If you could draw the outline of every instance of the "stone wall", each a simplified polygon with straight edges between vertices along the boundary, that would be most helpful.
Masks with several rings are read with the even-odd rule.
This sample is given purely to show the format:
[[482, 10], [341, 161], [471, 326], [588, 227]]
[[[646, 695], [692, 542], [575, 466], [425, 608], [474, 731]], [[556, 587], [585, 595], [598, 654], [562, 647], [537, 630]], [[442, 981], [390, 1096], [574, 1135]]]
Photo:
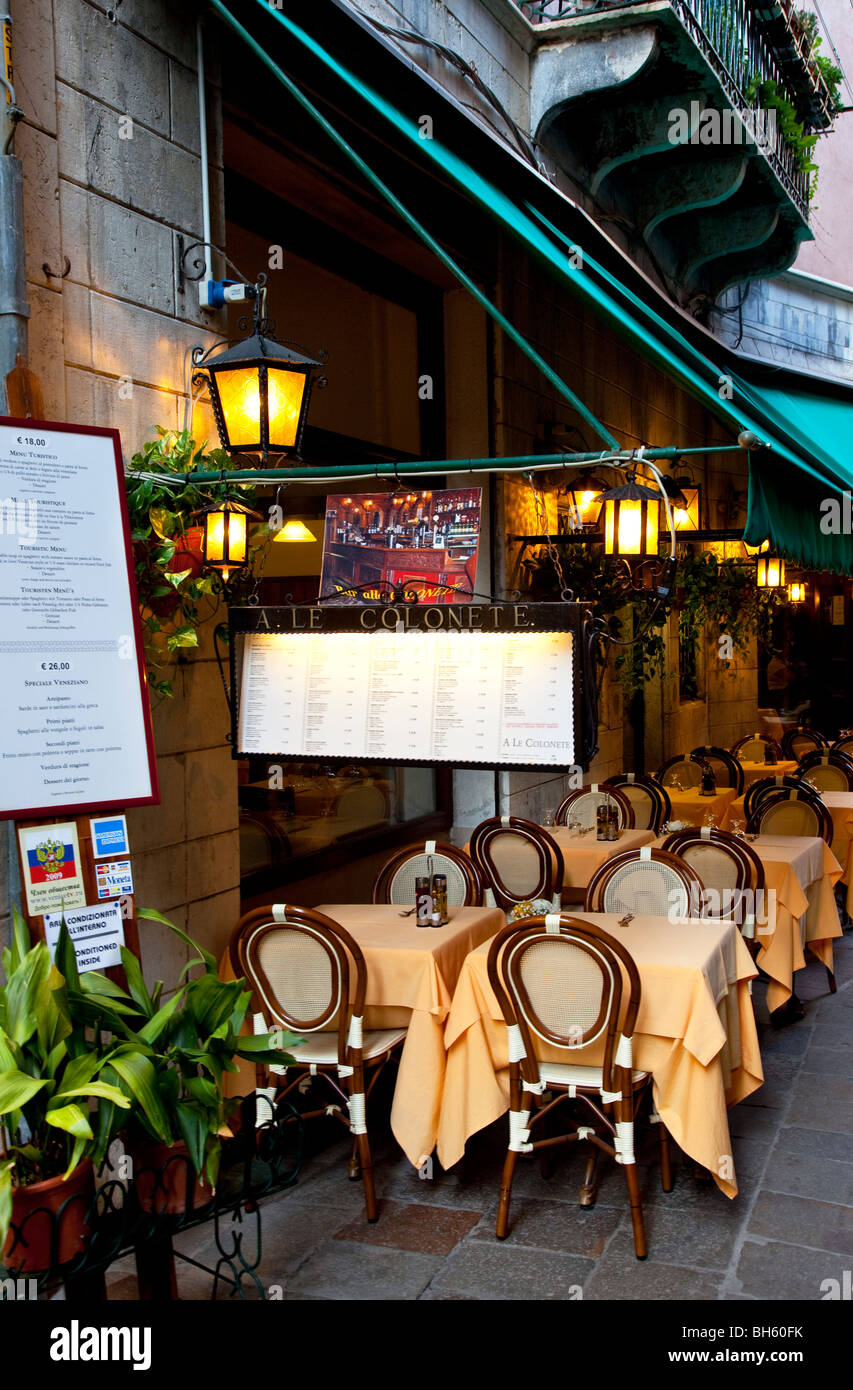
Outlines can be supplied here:
[[[185, 419], [187, 351], [195, 343], [211, 343], [216, 321], [199, 313], [194, 286], [178, 291], [178, 235], [188, 244], [202, 237], [195, 19], [195, 8], [159, 0], [124, 0], [111, 23], [103, 7], [80, 0], [12, 0], [16, 95], [25, 115], [16, 137], [16, 151], [23, 161], [31, 367], [41, 376], [47, 418], [119, 428], [126, 460], [154, 434], [154, 426], [181, 427]], [[214, 657], [210, 622], [200, 651], [183, 664], [175, 683], [175, 699], [156, 708], [154, 719], [163, 805], [131, 812], [128, 818], [138, 903], [165, 911], [213, 950], [220, 951], [239, 910], [236, 776], [225, 741], [227, 711]], [[205, 41], [213, 238], [221, 241], [225, 221], [215, 26]], [[143, 958], [147, 973], [173, 982], [187, 955], [160, 926], [142, 926]]]

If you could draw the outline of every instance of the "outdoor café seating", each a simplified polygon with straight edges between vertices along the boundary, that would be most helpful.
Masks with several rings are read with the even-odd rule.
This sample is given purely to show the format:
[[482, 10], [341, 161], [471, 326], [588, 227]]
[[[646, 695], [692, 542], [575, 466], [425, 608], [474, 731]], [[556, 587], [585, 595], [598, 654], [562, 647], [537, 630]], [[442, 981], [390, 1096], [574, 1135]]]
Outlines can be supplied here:
[[573, 824], [590, 827], [595, 826], [598, 808], [603, 805], [615, 806], [619, 828], [632, 828], [636, 825], [633, 807], [630, 800], [620, 789], [608, 784], [600, 786], [596, 784], [572, 791], [560, 804], [555, 814], [555, 820], [558, 825], [568, 825]]
[[434, 841], [427, 841], [422, 844], [411, 845], [397, 852], [380, 869], [373, 886], [372, 899], [374, 903], [414, 904], [417, 878], [442, 873], [446, 879], [447, 901], [449, 905], [480, 906], [483, 901], [485, 887], [479, 868], [468, 855], [451, 845]]
[[631, 804], [634, 815], [634, 825], [638, 828], [651, 828], [657, 833], [671, 817], [671, 802], [665, 787], [653, 778], [642, 774], [624, 773], [610, 776], [603, 785], [619, 791]]
[[535, 824], [520, 817], [492, 817], [480, 823], [472, 833], [470, 844], [471, 857], [478, 866], [488, 885], [485, 897], [486, 903], [516, 916], [534, 915], [538, 911], [559, 911], [564, 877], [564, 860], [559, 846], [548, 833]]
[[[495, 1234], [502, 1240], [509, 1234], [509, 1215], [513, 1180], [519, 1154], [552, 1151], [554, 1144], [584, 1143], [618, 1161], [626, 1178], [636, 1258], [645, 1259], [647, 1250], [634, 1144], [635, 1118], [652, 1081], [650, 1074], [633, 1066], [633, 1036], [640, 1005], [641, 985], [637, 968], [628, 950], [616, 938], [592, 924], [562, 913], [508, 925], [492, 939], [488, 956], [488, 979], [506, 1023], [510, 1073], [509, 1139], [500, 1192]], [[664, 1192], [672, 1187], [666, 1128], [660, 1123], [661, 1181]], [[599, 1063], [580, 1065], [569, 1060], [580, 1049], [598, 1044], [602, 1054]], [[568, 1122], [567, 1109], [581, 1111], [561, 1136], [553, 1135], [555, 1119]], [[557, 1054], [562, 1060], [545, 1060], [543, 1042], [552, 1058]], [[627, 986], [627, 998], [623, 1006], [623, 973]]]

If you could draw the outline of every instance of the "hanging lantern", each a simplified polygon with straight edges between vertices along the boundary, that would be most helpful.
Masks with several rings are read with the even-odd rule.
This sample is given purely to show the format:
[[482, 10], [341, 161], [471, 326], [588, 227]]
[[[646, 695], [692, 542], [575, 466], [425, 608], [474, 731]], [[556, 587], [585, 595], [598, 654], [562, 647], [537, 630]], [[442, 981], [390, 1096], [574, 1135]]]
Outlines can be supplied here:
[[671, 500], [673, 520], [676, 531], [698, 531], [700, 527], [700, 487], [682, 485], [675, 496]]
[[788, 597], [790, 602], [795, 604], [804, 602], [806, 597], [806, 587], [804, 582], [796, 581], [788, 584]]
[[205, 566], [218, 574], [226, 585], [233, 573], [246, 567], [248, 559], [248, 518], [260, 519], [257, 513], [237, 502], [227, 501], [222, 503], [214, 503], [204, 511], [203, 556]]
[[[578, 480], [561, 491], [560, 497], [566, 497], [568, 514], [567, 521], [569, 531], [595, 527], [599, 519], [603, 494], [608, 490], [608, 484], [589, 474], [581, 473]], [[558, 502], [558, 512], [562, 509]]]
[[602, 494], [604, 517], [604, 543], [606, 555], [628, 558], [658, 556], [658, 544], [660, 494], [656, 490], [636, 483], [632, 480]]
[[786, 564], [784, 558], [775, 556], [767, 552], [758, 556], [756, 562], [756, 583], [759, 588], [766, 588], [777, 589], [784, 588], [786, 584]]

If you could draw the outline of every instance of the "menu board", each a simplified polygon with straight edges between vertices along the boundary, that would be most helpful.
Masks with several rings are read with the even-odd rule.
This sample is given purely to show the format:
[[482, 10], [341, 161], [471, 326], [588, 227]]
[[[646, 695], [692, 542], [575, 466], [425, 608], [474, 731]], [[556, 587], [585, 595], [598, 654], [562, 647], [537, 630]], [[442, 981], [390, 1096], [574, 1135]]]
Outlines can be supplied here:
[[0, 418], [0, 771], [0, 818], [55, 815], [153, 802], [158, 798], [119, 443], [117, 431]]
[[238, 755], [264, 754], [308, 758], [326, 757], [499, 765], [570, 765], [574, 763], [573, 633], [565, 631], [412, 631], [247, 633], [243, 647], [238, 730]]

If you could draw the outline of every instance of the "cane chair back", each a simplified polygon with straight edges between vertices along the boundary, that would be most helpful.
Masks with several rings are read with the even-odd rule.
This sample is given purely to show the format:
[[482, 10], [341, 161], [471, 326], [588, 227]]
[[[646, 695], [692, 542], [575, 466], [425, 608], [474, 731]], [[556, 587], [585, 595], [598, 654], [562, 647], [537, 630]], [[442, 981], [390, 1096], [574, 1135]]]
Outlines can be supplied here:
[[849, 757], [853, 758], [853, 736], [846, 735], [841, 737], [831, 745], [832, 751], [839, 752]]
[[673, 789], [690, 790], [701, 786], [703, 774], [709, 770], [709, 764], [703, 759], [692, 754], [686, 755], [679, 754], [669, 759], [657, 770], [654, 778], [664, 786]]
[[544, 904], [548, 911], [559, 910], [564, 876], [564, 859], [559, 847], [542, 827], [520, 817], [491, 817], [476, 827], [471, 836], [470, 853], [486, 885], [485, 900], [488, 906], [497, 906], [509, 914], [526, 912], [531, 907], [536, 911], [545, 910], [538, 904]]
[[662, 916], [681, 919], [702, 915], [703, 882], [692, 867], [676, 856], [660, 849], [645, 846], [613, 857], [599, 868], [590, 880], [585, 901], [585, 910], [623, 914]]
[[447, 901], [449, 906], [481, 906], [483, 901], [484, 885], [478, 868], [467, 854], [451, 845], [434, 841], [427, 841], [406, 847], [395, 854], [380, 869], [374, 884], [372, 894], [372, 902], [411, 905], [416, 902], [416, 879], [442, 873], [447, 879]]
[[853, 789], [853, 761], [844, 754], [827, 750], [810, 752], [802, 757], [797, 768], [797, 774], [818, 791], [844, 791]]
[[557, 809], [555, 817], [557, 825], [567, 825], [573, 822], [585, 827], [595, 826], [599, 806], [606, 803], [616, 806], [618, 817], [619, 829], [633, 828], [635, 824], [634, 811], [631, 803], [621, 790], [606, 783], [601, 785], [596, 784], [573, 791], [564, 800]]
[[719, 747], [707, 745], [698, 747], [693, 749], [690, 756], [702, 758], [709, 763], [714, 774], [717, 786], [727, 786], [735, 789], [738, 796], [742, 794], [744, 786], [744, 774], [739, 762], [728, 750]]
[[[506, 1237], [513, 1176], [518, 1154], [542, 1148], [550, 1152], [555, 1144], [587, 1141], [616, 1159], [625, 1170], [637, 1257], [645, 1258], [646, 1245], [634, 1150], [634, 1119], [641, 1093], [650, 1086], [650, 1075], [633, 1067], [633, 1036], [642, 994], [637, 966], [624, 945], [592, 923], [557, 912], [505, 927], [491, 942], [487, 966], [489, 979], [507, 1027], [510, 1068], [510, 1129], [497, 1220], [497, 1237]], [[603, 1060], [593, 1065], [573, 1063], [573, 1053], [594, 1042]], [[567, 1131], [555, 1139], [553, 1122], [547, 1134], [536, 1126], [558, 1113], [566, 1119]], [[666, 1133], [661, 1125], [662, 1173], [666, 1190], [671, 1185]], [[565, 1061], [539, 1060], [543, 1047], [565, 1053]], [[578, 1103], [584, 1108], [583, 1125], [576, 1125], [571, 1111]], [[543, 1102], [539, 1099], [546, 1088], [553, 1099]]]
[[762, 799], [750, 817], [747, 826], [748, 832], [766, 835], [820, 837], [831, 845], [833, 832], [832, 820], [827, 809], [822, 802], [811, 793], [805, 794], [801, 789], [779, 791]]
[[754, 762], [760, 763], [764, 762], [772, 764], [781, 760], [782, 754], [779, 742], [755, 733], [742, 738], [732, 745], [730, 751], [739, 761]]
[[744, 813], [747, 819], [751, 816], [761, 802], [774, 792], [782, 790], [791, 791], [803, 790], [807, 796], [811, 792], [813, 799], [819, 799], [817, 792], [797, 774], [775, 774], [758, 780], [747, 787], [744, 798]]
[[615, 775], [607, 779], [603, 785], [618, 790], [629, 802], [634, 814], [634, 828], [651, 829], [658, 833], [671, 816], [671, 803], [665, 788], [651, 777], [640, 774], [628, 773]]
[[664, 842], [662, 849], [682, 859], [694, 869], [704, 883], [703, 916], [735, 921], [746, 938], [754, 938], [756, 913], [763, 909], [764, 867], [761, 860], [751, 846], [739, 837], [724, 831], [704, 827], [675, 833]]
[[287, 1047], [294, 1063], [271, 1069], [282, 1078], [276, 1098], [282, 1101], [306, 1076], [323, 1078], [346, 1103], [346, 1111], [338, 1104], [303, 1113], [303, 1120], [332, 1113], [349, 1129], [354, 1141], [350, 1172], [362, 1176], [367, 1218], [372, 1222], [379, 1218], [367, 1126], [365, 1074], [369, 1069], [375, 1077], [405, 1040], [406, 1027], [366, 1031], [362, 1029], [368, 973], [361, 947], [343, 926], [314, 909], [282, 904], [258, 908], [242, 917], [230, 939], [230, 959], [236, 977], [245, 976], [267, 1028], [275, 1024], [301, 1036], [300, 1041]]
[[783, 735], [781, 741], [782, 752], [786, 758], [798, 761], [811, 752], [830, 747], [830, 741], [823, 734], [811, 728], [799, 727], [795, 729], [788, 729]]

